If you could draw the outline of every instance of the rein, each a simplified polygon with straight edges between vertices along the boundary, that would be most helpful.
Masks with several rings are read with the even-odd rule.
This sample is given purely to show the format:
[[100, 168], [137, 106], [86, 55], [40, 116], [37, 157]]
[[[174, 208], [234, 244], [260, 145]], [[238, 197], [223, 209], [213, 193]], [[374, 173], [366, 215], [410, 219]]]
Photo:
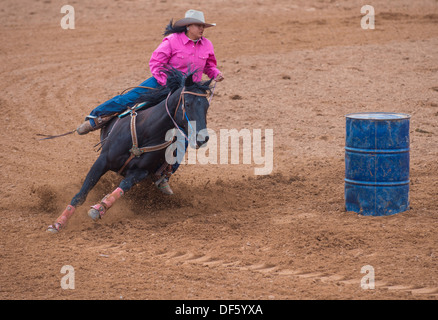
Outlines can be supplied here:
[[[136, 118], [137, 114], [135, 110], [138, 104], [137, 104], [130, 109], [131, 119], [130, 126], [131, 130], [132, 144], [132, 148], [128, 151], [130, 152], [130, 156], [118, 172], [119, 176], [121, 174], [129, 162], [135, 157], [140, 157], [144, 153], [156, 151], [161, 150], [166, 148], [174, 142], [173, 140], [165, 142], [161, 144], [154, 146], [138, 148], [138, 141], [136, 129]], [[168, 105], [168, 101], [171, 95], [171, 91], [168, 95], [165, 101], [166, 110], [170, 118], [174, 124], [176, 129], [184, 136], [187, 141], [189, 141], [189, 139], [185, 133], [181, 129], [176, 122], [174, 118], [175, 118], [181, 102], [181, 104], [183, 113], [182, 118], [186, 117], [186, 118], [190, 126], [190, 122], [186, 114], [185, 105], [185, 94], [188, 94], [202, 97], [206, 97], [209, 95], [206, 93], [204, 94], [186, 91], [184, 86], [179, 97], [178, 103], [173, 118], [170, 113]], [[75, 133], [77, 129], [63, 134], [57, 135], [51, 135], [38, 134], [36, 135], [46, 137], [38, 140], [51, 139], [64, 136]], [[140, 86], [135, 87], [131, 87], [124, 90], [121, 95], [128, 90], [134, 88], [142, 88], [156, 90], [156, 88]], [[208, 102], [210, 104], [213, 97], [215, 87], [217, 82], [215, 82]], [[103, 142], [98, 143], [95, 147]]]
[[132, 86], [134, 87], [129, 87], [124, 90], [119, 94], [122, 95], [127, 91], [131, 89], [138, 88], [140, 88], [152, 90], [157, 90], [157, 88], [150, 87], [144, 86]]
[[[38, 140], [47, 140], [56, 138], [72, 134], [76, 132], [76, 129], [62, 134], [57, 135], [37, 134], [36, 133], [37, 136], [46, 137]], [[135, 87], [131, 87], [124, 89], [120, 95], [122, 95], [128, 90], [134, 88], [141, 88], [153, 90], [156, 90], [157, 88], [148, 87], [144, 86], [133, 86]], [[211, 95], [209, 100], [209, 104], [210, 104], [213, 97], [215, 87], [216, 87], [217, 82], [216, 81], [211, 92]], [[191, 94], [195, 95], [204, 96], [208, 96], [205, 94], [199, 94], [191, 92], [184, 92], [184, 88], [181, 94], [183, 97], [183, 93]], [[167, 102], [167, 98], [166, 100], [166, 108], [168, 112]], [[179, 128], [174, 121], [174, 123], [178, 129], [180, 129]], [[184, 134], [183, 134], [186, 139], [187, 139], [186, 135]], [[184, 96], [182, 99], [184, 104]], [[168, 111], [170, 117], [173, 119]], [[184, 115], [185, 113], [185, 108], [184, 110]], [[168, 98], [171, 95], [169, 94]], [[181, 101], [181, 97], [180, 95], [180, 99]], [[175, 114], [176, 116], [176, 111]]]
[[211, 103], [211, 101], [213, 97], [215, 88], [217, 83], [215, 80], [215, 83], [211, 91], [211, 94], [209, 100], [209, 106]]
[[[38, 134], [36, 134], [37, 136], [46, 137], [38, 140], [47, 140], [56, 138], [72, 134], [76, 132], [76, 129], [62, 134], [56, 135]], [[134, 88], [140, 88], [152, 90], [157, 90], [157, 88], [150, 87], [144, 86], [132, 86], [134, 87], [129, 87], [124, 90], [119, 94], [122, 95], [127, 91]], [[98, 145], [97, 143], [96, 147]]]
[[[138, 148], [138, 142], [136, 128], [136, 118], [137, 114], [135, 111], [136, 106], [132, 107], [130, 112], [131, 116], [131, 120], [130, 124], [132, 141], [132, 148], [128, 151], [130, 152], [130, 156], [118, 172], [119, 176], [121, 174], [129, 162], [135, 157], [139, 157], [144, 153], [156, 151], [161, 150], [166, 148], [174, 142], [173, 140], [168, 141], [156, 146]], [[184, 136], [188, 141], [188, 138], [180, 128], [176, 122], [174, 118], [176, 115], [179, 108], [180, 103], [182, 100], [183, 117], [186, 115], [185, 110], [185, 103], [184, 94], [189, 94], [197, 96], [207, 97], [207, 94], [193, 93], [195, 92], [186, 91], [184, 86], [182, 91], [181, 91], [177, 106], [173, 118], [171, 115], [168, 106], [168, 102], [171, 92], [168, 95], [165, 102], [166, 110], [169, 116], [173, 122], [175, 126]]]

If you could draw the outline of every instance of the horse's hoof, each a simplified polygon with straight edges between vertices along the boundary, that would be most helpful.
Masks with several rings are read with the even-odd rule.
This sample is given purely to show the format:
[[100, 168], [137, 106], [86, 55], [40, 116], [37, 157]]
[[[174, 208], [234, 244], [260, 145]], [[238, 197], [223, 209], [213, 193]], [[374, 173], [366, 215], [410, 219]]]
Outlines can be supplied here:
[[54, 225], [50, 225], [47, 229], [46, 231], [50, 233], [57, 233], [59, 232], [59, 228], [57, 228], [55, 224], [55, 227]]
[[93, 221], [97, 221], [101, 218], [100, 213], [99, 211], [93, 208], [88, 211], [89, 218], [90, 217]]

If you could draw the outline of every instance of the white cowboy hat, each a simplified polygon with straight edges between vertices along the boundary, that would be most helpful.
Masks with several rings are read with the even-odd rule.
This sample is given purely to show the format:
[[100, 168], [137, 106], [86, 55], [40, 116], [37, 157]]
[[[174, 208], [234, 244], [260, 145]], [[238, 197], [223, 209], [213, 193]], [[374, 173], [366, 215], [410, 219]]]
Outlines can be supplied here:
[[205, 23], [205, 20], [203, 12], [194, 10], [188, 10], [185, 14], [185, 18], [179, 20], [175, 22], [174, 27], [179, 27], [186, 26], [192, 24], [203, 24], [205, 28], [216, 26], [216, 24], [211, 24]]

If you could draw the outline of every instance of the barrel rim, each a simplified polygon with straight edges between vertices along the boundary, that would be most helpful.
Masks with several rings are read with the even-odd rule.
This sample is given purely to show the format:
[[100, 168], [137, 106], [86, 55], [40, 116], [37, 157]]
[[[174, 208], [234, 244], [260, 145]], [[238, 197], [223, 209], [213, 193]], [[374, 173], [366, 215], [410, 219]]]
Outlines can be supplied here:
[[406, 180], [398, 181], [369, 181], [357, 180], [346, 178], [344, 180], [345, 184], [355, 185], [373, 187], [394, 187], [401, 186], [410, 185], [410, 179]]
[[347, 146], [345, 146], [344, 149], [346, 152], [355, 153], [376, 154], [395, 154], [406, 153], [410, 153], [410, 147], [406, 148], [385, 149], [381, 149], [371, 148], [368, 149], [364, 148], [358, 148]]
[[[360, 120], [367, 120], [380, 121], [397, 120], [410, 119], [411, 115], [405, 113], [391, 112], [360, 112], [356, 113], [351, 113], [344, 116], [348, 118]], [[378, 115], [376, 114], [385, 115], [397, 115], [401, 117], [387, 118], [371, 118], [358, 117], [361, 115]]]

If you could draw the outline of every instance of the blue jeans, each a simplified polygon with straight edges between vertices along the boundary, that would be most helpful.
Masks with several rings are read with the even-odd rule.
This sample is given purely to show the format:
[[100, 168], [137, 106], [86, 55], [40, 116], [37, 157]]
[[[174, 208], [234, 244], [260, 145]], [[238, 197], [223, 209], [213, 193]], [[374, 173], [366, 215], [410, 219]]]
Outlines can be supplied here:
[[[138, 98], [143, 94], [149, 91], [149, 89], [141, 88], [135, 88], [122, 95], [118, 95], [103, 103], [94, 109], [85, 119], [90, 121], [90, 123], [94, 128], [96, 125], [94, 119], [104, 116], [124, 112], [129, 107], [131, 107], [135, 105]], [[141, 86], [145, 86], [154, 88], [158, 88], [160, 86], [157, 81], [154, 77], [151, 77], [146, 80], [139, 85]]]

